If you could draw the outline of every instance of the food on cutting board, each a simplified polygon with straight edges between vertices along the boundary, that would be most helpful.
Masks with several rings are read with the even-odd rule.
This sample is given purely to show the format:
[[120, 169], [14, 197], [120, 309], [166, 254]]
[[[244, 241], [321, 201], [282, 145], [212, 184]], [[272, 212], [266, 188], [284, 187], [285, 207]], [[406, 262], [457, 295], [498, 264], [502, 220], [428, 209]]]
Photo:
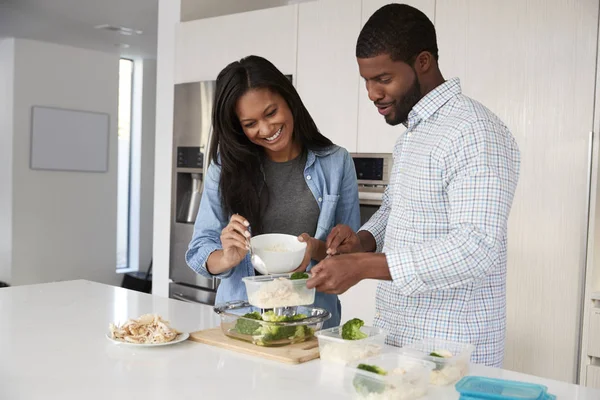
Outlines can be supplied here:
[[277, 315], [272, 311], [268, 311], [261, 315], [257, 312], [245, 314], [243, 317], [251, 319], [250, 321], [243, 318], [238, 319], [234, 329], [240, 334], [254, 336], [253, 342], [258, 345], [265, 346], [283, 339], [287, 339], [293, 342], [302, 341], [312, 336], [315, 332], [310, 327], [302, 325], [300, 326], [285, 326], [270, 324], [266, 324], [254, 321], [277, 322], [291, 322], [301, 320], [308, 317], [303, 314], [299, 314], [292, 316]]
[[346, 322], [342, 327], [342, 338], [345, 340], [358, 340], [363, 339], [368, 337], [368, 335], [362, 332], [360, 329], [364, 325], [364, 321], [358, 318], [354, 318]]
[[279, 277], [270, 281], [261, 284], [259, 288], [253, 292], [249, 293], [249, 301], [253, 306], [266, 309], [297, 306], [311, 304], [314, 302], [314, 292], [307, 290], [305, 286], [300, 286], [287, 277]]
[[[356, 368], [359, 370], [365, 371], [369, 374], [365, 374], [357, 373], [354, 378], [353, 385], [359, 398], [370, 400], [402, 400], [415, 399], [421, 397], [426, 393], [426, 389], [420, 384], [418, 376], [408, 377], [408, 373], [407, 369], [400, 367], [395, 368], [389, 372], [377, 365], [359, 364]], [[378, 379], [377, 376], [382, 377], [390, 377], [390, 379]], [[369, 376], [370, 373], [375, 375], [375, 379]]]
[[137, 319], [130, 319], [121, 326], [110, 323], [109, 327], [111, 334], [111, 338], [118, 341], [140, 344], [157, 344], [171, 342], [182, 332], [180, 332], [170, 327], [168, 321], [163, 320], [159, 315], [153, 314], [146, 314]]

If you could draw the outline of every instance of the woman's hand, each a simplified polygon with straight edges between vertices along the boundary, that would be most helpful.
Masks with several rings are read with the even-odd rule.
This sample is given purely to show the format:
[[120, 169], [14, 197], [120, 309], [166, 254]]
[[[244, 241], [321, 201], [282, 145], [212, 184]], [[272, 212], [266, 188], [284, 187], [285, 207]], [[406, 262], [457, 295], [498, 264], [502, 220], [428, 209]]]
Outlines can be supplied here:
[[301, 242], [305, 242], [307, 245], [304, 258], [300, 266], [292, 272], [301, 272], [305, 271], [312, 260], [320, 261], [326, 257], [325, 250], [326, 250], [324, 242], [319, 240], [312, 237], [307, 233], [304, 233], [297, 238]]
[[210, 273], [216, 275], [224, 273], [238, 265], [246, 256], [249, 250], [248, 241], [250, 234], [248, 230], [249, 224], [245, 218], [236, 214], [232, 216], [228, 225], [222, 230], [220, 238], [223, 249], [214, 252], [208, 257], [207, 264], [207, 268]]
[[248, 241], [250, 237], [250, 233], [248, 230], [249, 224], [246, 219], [239, 215], [236, 214], [231, 217], [229, 224], [222, 230], [220, 238], [223, 248], [223, 257], [221, 261], [222, 266], [232, 268], [238, 265], [246, 256], [249, 250]]

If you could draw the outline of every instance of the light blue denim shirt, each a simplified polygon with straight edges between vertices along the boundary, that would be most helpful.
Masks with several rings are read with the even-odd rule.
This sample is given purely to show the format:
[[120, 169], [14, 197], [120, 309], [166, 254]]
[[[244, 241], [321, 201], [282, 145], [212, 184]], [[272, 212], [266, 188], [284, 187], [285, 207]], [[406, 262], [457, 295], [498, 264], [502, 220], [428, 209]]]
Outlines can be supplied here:
[[[338, 224], [346, 224], [356, 231], [360, 226], [360, 217], [357, 180], [353, 160], [346, 150], [336, 145], [324, 150], [308, 152], [304, 174], [305, 180], [319, 206], [320, 210], [315, 238], [324, 241], [334, 226]], [[212, 162], [207, 172], [199, 211], [196, 219], [193, 236], [186, 254], [187, 263], [196, 272], [207, 277], [217, 277], [221, 279], [216, 298], [217, 304], [235, 300], [246, 300], [247, 296], [242, 277], [254, 276], [254, 270], [248, 255], [237, 267], [219, 275], [213, 275], [207, 270], [206, 261], [211, 253], [222, 248], [220, 237], [222, 229], [228, 224], [230, 216], [224, 214], [220, 197], [219, 186], [221, 167]], [[316, 293], [315, 306], [326, 309], [332, 314], [332, 318], [325, 323], [325, 327], [339, 326], [341, 317], [341, 306], [337, 296], [332, 294]], [[290, 203], [290, 216], [294, 215], [294, 205]], [[316, 264], [313, 260], [308, 269]]]

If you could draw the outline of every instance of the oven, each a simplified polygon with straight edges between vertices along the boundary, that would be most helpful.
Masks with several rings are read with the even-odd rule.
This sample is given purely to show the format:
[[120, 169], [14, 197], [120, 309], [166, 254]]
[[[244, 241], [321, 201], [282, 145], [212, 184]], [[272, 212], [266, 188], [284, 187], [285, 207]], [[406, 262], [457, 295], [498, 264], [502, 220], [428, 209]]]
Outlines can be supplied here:
[[359, 197], [361, 220], [361, 225], [364, 225], [379, 208], [382, 200], [383, 194], [390, 181], [390, 175], [393, 161], [392, 154], [386, 153], [351, 153], [355, 167], [359, 192]]

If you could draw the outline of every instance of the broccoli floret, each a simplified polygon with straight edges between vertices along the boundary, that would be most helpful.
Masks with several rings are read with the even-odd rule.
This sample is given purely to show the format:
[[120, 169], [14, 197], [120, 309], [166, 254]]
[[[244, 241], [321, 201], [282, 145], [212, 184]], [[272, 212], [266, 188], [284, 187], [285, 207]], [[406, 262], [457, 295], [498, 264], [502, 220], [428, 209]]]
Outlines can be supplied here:
[[257, 312], [251, 312], [253, 313], [248, 313], [243, 316], [245, 318], [239, 318], [236, 323], [235, 329], [238, 333], [248, 335], [255, 335], [257, 331], [261, 328], [261, 323], [257, 322], [247, 320], [247, 319], [258, 320], [262, 320], [261, 315]]
[[[371, 393], [382, 393], [386, 389], [386, 385], [385, 381], [375, 380], [377, 379], [372, 379], [362, 374], [358, 373], [354, 376], [353, 385], [356, 391], [360, 394], [365, 396]], [[387, 371], [375, 365], [360, 364], [356, 367], [358, 369], [379, 375], [387, 376]]]
[[357, 369], [363, 370], [369, 372], [381, 375], [387, 375], [387, 371], [382, 368], [375, 365], [361, 364], [357, 365]]
[[309, 275], [307, 273], [303, 272], [296, 272], [291, 275], [290, 280], [294, 280], [307, 279], [309, 278]]
[[342, 339], [347, 340], [359, 340], [368, 337], [368, 335], [362, 332], [360, 329], [364, 324], [363, 320], [355, 318], [346, 322], [342, 327]]
[[[312, 336], [314, 332], [311, 328], [304, 326], [290, 326], [290, 327], [271, 325], [264, 325], [255, 333], [258, 335], [263, 335], [261, 339], [257, 341], [257, 344], [262, 345], [268, 345], [273, 342], [284, 339], [289, 339], [293, 341], [299, 341], [308, 337]], [[301, 320], [307, 317], [305, 314], [299, 314], [292, 316], [277, 316], [271, 311], [264, 313], [263, 316], [263, 320], [271, 322], [285, 322]]]
[[268, 311], [264, 313], [262, 317], [264, 321], [273, 322], [283, 322], [287, 321], [290, 317], [283, 315], [277, 315], [272, 311]]

